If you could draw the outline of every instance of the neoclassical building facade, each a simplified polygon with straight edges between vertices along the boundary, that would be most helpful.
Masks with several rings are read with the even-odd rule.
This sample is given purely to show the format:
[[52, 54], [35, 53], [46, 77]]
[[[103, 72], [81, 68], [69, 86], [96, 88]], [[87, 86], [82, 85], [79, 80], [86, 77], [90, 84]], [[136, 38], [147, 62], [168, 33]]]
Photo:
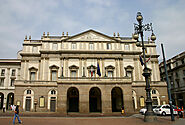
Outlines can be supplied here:
[[[139, 56], [142, 55], [142, 51], [141, 46], [136, 46], [136, 41], [131, 37], [121, 37], [118, 32], [118, 35], [109, 36], [94, 30], [87, 30], [87, 31], [71, 36], [67, 33], [60, 36], [52, 36], [48, 33], [44, 33], [40, 40], [32, 40], [30, 36], [29, 39], [25, 38], [23, 45], [23, 50], [19, 52], [20, 67], [20, 76], [15, 80], [14, 103], [20, 105], [22, 111], [57, 112], [62, 114], [66, 114], [71, 112], [75, 112], [83, 114], [97, 112], [105, 114], [110, 114], [121, 111], [121, 107], [124, 106], [126, 112], [133, 112], [138, 110], [145, 105], [144, 101], [146, 96], [145, 87], [145, 80], [142, 74], [143, 67], [140, 63]], [[158, 105], [168, 103], [167, 96], [166, 83], [160, 81], [160, 75], [158, 63], [158, 56], [156, 52], [156, 46], [154, 41], [149, 40], [144, 42], [147, 49], [146, 57], [151, 59], [147, 62], [151, 72], [150, 82], [151, 80], [151, 94], [154, 105]]]

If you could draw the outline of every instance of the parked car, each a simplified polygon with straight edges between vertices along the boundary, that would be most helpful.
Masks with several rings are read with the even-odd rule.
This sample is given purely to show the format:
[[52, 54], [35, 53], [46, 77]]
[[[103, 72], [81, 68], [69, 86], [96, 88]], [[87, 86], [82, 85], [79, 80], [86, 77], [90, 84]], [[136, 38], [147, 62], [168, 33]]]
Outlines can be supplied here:
[[[143, 116], [145, 114], [147, 110], [145, 106], [144, 108], [140, 109], [139, 113], [140, 112]], [[155, 106], [152, 106], [153, 110], [154, 112], [154, 110], [157, 106], [158, 105], [154, 105]]]
[[[154, 109], [154, 113], [158, 115], [164, 115], [162, 116], [169, 115], [171, 114], [170, 109], [170, 105], [168, 104], [164, 105], [162, 105], [157, 107]], [[176, 106], [173, 106], [173, 114], [175, 115], [179, 114], [178, 113]]]

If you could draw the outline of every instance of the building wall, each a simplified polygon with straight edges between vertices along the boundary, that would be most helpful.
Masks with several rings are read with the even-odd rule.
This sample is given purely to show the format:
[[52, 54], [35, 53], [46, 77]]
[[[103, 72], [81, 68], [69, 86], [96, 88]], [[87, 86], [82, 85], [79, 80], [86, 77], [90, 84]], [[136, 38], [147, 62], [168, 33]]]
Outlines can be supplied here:
[[[169, 82], [171, 86], [171, 89], [172, 97], [174, 105], [181, 106], [179, 107], [185, 106], [185, 75], [185, 52], [183, 52], [175, 56], [168, 60], [167, 61], [167, 67]], [[165, 71], [163, 62], [159, 64], [160, 68], [160, 75], [162, 80], [165, 81], [166, 81]]]
[[[25, 97], [30, 96], [32, 101], [31, 107], [31, 111], [35, 110], [34, 102], [37, 103], [36, 108], [37, 111], [50, 111], [50, 100], [52, 95], [48, 95], [52, 89], [57, 90], [56, 103], [56, 112], [67, 114], [67, 90], [71, 87], [76, 87], [79, 92], [79, 113], [89, 113], [89, 90], [93, 87], [97, 87], [101, 90], [102, 113], [107, 114], [112, 113], [111, 91], [115, 86], [120, 87], [123, 93], [123, 101], [126, 112], [133, 112], [133, 109], [139, 110], [143, 106], [140, 106], [138, 100], [140, 96], [145, 96], [145, 85], [146, 85], [144, 77], [142, 76], [143, 68], [140, 63], [139, 57], [142, 53], [141, 46], [136, 46], [136, 41], [131, 38], [133, 37], [123, 37], [117, 36], [111, 37], [93, 30], [89, 30], [73, 36], [55, 36], [43, 35], [40, 40], [25, 39], [23, 45], [23, 49], [20, 53], [21, 59], [20, 79], [16, 80], [15, 94], [16, 96], [15, 103], [20, 102], [22, 110], [26, 109]], [[157, 87], [158, 97], [158, 101], [167, 103], [166, 90], [164, 82], [160, 82], [160, 79], [158, 65], [158, 56], [156, 52], [156, 46], [154, 41], [147, 41], [146, 44], [147, 50], [146, 57], [148, 61], [147, 64], [151, 71], [151, 87]], [[42, 95], [45, 99], [45, 106], [41, 108], [39, 100]], [[133, 107], [133, 89], [135, 92], [137, 107]], [[99, 63], [101, 73], [101, 77], [97, 75], [97, 63]], [[91, 77], [91, 66], [93, 66], [95, 72], [95, 76]], [[35, 72], [35, 79], [31, 81], [31, 72]], [[55, 70], [57, 78], [52, 82], [52, 73], [55, 74]], [[26, 94], [27, 89], [28, 90], [32, 91], [32, 94]], [[76, 71], [76, 75], [72, 77], [72, 71]]]

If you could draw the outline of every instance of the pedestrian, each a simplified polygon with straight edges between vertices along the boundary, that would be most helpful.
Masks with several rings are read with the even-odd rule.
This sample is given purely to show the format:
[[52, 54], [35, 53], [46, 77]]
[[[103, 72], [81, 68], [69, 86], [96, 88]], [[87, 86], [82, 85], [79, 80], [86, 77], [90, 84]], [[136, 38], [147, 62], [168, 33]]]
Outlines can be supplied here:
[[124, 106], [122, 106], [121, 109], [121, 113], [124, 114]]
[[7, 112], [6, 111], [5, 105], [3, 105], [3, 113]]
[[19, 117], [19, 106], [17, 105], [15, 109], [14, 114], [13, 124], [15, 124], [15, 119], [17, 118], [20, 125], [22, 123]]

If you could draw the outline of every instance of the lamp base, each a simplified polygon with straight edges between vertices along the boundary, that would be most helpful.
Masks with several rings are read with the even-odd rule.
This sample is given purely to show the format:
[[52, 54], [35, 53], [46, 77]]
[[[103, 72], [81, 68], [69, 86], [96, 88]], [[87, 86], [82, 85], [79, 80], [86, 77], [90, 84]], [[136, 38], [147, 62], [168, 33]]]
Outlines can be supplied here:
[[150, 112], [147, 111], [145, 114], [144, 118], [144, 122], [152, 122], [157, 121], [157, 118], [153, 112], [154, 111]]

